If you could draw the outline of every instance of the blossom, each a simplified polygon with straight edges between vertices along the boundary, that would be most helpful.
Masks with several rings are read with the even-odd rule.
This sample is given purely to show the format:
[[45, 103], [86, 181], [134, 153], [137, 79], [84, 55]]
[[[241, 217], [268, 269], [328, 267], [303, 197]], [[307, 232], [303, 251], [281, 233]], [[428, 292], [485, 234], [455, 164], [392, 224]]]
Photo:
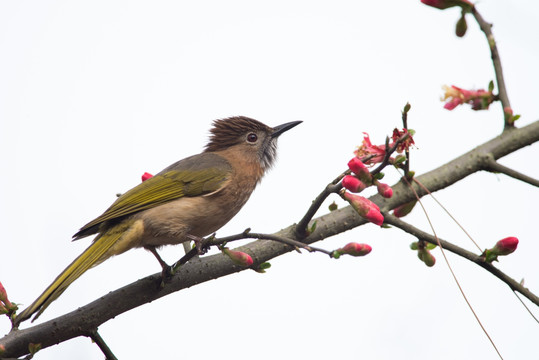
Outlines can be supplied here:
[[379, 207], [371, 201], [361, 196], [349, 193], [350, 192], [344, 192], [343, 195], [344, 199], [348, 201], [351, 205], [358, 213], [360, 216], [373, 223], [380, 226], [383, 224], [384, 218], [380, 211]]
[[445, 101], [449, 99], [443, 107], [448, 110], [452, 110], [458, 106], [462, 104], [466, 103], [471, 105], [473, 110], [483, 110], [488, 109], [489, 106], [495, 99], [492, 91], [487, 91], [482, 89], [476, 90], [466, 90], [452, 85], [451, 87], [443, 86], [445, 92], [443, 98], [440, 100]]
[[408, 134], [408, 137], [402, 142], [398, 144], [396, 151], [399, 153], [401, 153], [408, 150], [410, 146], [414, 145], [415, 143], [412, 136], [414, 131], [413, 130], [409, 132], [408, 129], [404, 129], [401, 131], [396, 128], [395, 128], [392, 135], [392, 139], [394, 143], [401, 138], [407, 134]]
[[372, 145], [368, 134], [364, 132], [364, 138], [362, 144], [354, 153], [357, 157], [361, 159], [368, 156], [373, 156], [368, 160], [364, 161], [365, 164], [370, 165], [382, 162], [386, 154], [386, 150], [385, 145]]
[[252, 265], [253, 264], [253, 260], [251, 256], [244, 252], [231, 250], [227, 248], [222, 248], [222, 252], [230, 258], [234, 263], [238, 265], [247, 267]]
[[142, 178], [141, 176], [142, 182], [143, 182], [147, 180], [152, 177], [153, 177], [153, 175], [147, 172], [145, 172], [142, 176]]
[[340, 257], [341, 255], [345, 254], [357, 257], [358, 256], [363, 256], [368, 254], [372, 251], [372, 247], [370, 245], [366, 244], [361, 244], [353, 242], [347, 244], [342, 248], [337, 249], [333, 253], [333, 257], [336, 258]]
[[474, 5], [470, 2], [467, 0], [421, 0], [422, 3], [426, 5], [434, 7], [440, 9], [445, 9], [456, 6], [460, 6], [463, 10], [467, 11], [471, 11]]
[[343, 178], [342, 183], [343, 187], [352, 192], [356, 193], [360, 192], [366, 188], [367, 186], [360, 180], [354, 176], [348, 175], [347, 175]]

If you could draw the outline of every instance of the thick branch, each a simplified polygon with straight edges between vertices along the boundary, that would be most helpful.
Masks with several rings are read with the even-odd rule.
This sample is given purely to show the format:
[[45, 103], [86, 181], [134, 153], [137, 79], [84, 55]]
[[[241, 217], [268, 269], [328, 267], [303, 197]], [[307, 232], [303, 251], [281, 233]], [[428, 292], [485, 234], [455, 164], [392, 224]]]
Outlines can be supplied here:
[[[219, 254], [195, 259], [180, 267], [178, 271], [164, 288], [160, 288], [161, 278], [159, 272], [114, 291], [72, 312], [49, 321], [23, 330], [14, 330], [0, 340], [0, 344], [5, 347], [4, 357], [17, 357], [28, 353], [28, 342], [41, 343], [43, 348], [80, 336], [86, 336], [103, 323], [129, 310], [177, 291], [211, 280], [244, 270], [223, 255]], [[490, 157], [497, 159], [533, 143], [539, 140], [539, 121], [520, 129], [512, 128], [484, 144], [446, 164], [419, 177], [418, 180], [433, 192], [447, 187], [477, 171], [485, 169]], [[345, 207], [315, 219], [317, 226], [314, 232], [303, 241], [308, 244], [336, 235], [366, 223], [351, 207]], [[239, 248], [253, 257], [255, 267], [264, 262], [293, 250], [292, 246], [268, 240], [258, 240]], [[387, 200], [377, 194], [370, 199], [375, 202], [385, 211], [415, 199], [413, 194], [404, 184], [400, 183], [394, 187], [394, 196]], [[295, 239], [294, 232], [295, 228], [293, 224], [275, 235]], [[422, 197], [426, 192], [418, 187], [416, 191]]]

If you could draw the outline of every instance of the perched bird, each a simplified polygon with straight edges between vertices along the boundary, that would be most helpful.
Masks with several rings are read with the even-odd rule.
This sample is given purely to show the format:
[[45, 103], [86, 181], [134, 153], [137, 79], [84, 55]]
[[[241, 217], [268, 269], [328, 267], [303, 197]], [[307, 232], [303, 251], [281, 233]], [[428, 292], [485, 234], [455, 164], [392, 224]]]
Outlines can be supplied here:
[[302, 122], [290, 122], [271, 128], [256, 120], [241, 116], [214, 121], [209, 142], [202, 153], [180, 160], [123, 194], [101, 215], [81, 228], [73, 237], [74, 241], [90, 235], [97, 234], [91, 245], [65, 269], [43, 293], [27, 308], [15, 318], [16, 325], [37, 313], [34, 320], [74, 281], [90, 268], [99, 264], [112, 256], [120, 254], [130, 249], [142, 247], [152, 252], [163, 267], [167, 266], [155, 250], [164, 245], [178, 244], [206, 236], [218, 230], [234, 217], [246, 202], [266, 171], [272, 166], [276, 157], [276, 145], [278, 136]]

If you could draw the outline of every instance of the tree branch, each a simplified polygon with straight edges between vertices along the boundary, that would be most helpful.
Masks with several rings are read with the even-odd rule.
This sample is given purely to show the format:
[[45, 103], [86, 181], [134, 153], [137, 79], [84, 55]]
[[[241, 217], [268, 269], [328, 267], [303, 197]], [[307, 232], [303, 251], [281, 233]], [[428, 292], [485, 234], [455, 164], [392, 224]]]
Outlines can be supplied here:
[[[498, 88], [498, 97], [500, 101], [502, 106], [502, 110], [506, 108], [511, 108], [511, 107], [506, 88], [504, 79], [500, 56], [499, 54], [494, 36], [491, 30], [492, 24], [485, 21], [474, 6], [471, 12], [478, 23], [481, 29], [486, 36], [491, 53], [491, 57], [493, 64], [494, 69]], [[511, 123], [506, 121], [504, 125], [505, 129], [515, 126]]]
[[486, 170], [499, 173], [502, 173], [508, 176], [527, 183], [535, 187], [539, 187], [539, 180], [526, 175], [519, 172], [503, 165], [497, 162], [491, 157], [488, 163]]
[[[523, 286], [518, 282], [510, 277], [490, 263], [485, 262], [482, 257], [447, 241], [439, 239], [441, 245], [444, 249], [467, 259], [483, 268], [498, 278], [509, 286], [511, 290], [519, 292], [539, 307], [539, 297]], [[407, 223], [392, 215], [385, 213], [384, 216], [387, 223], [395, 226], [416, 237], [420, 240], [422, 240], [430, 243], [438, 246], [438, 242], [434, 236], [419, 229]]]
[[[154, 274], [112, 292], [76, 310], [41, 324], [20, 330], [14, 330], [0, 340], [5, 349], [4, 357], [17, 357], [28, 353], [28, 343], [41, 343], [42, 349], [79, 336], [87, 336], [91, 331], [110, 319], [134, 308], [185, 288], [241, 271], [246, 269], [233, 264], [229, 258], [220, 254], [194, 259], [182, 266], [164, 288], [160, 288], [161, 278], [160, 273]], [[478, 171], [488, 169], [488, 157], [498, 159], [539, 140], [539, 120], [520, 129], [514, 128], [508, 129], [498, 136], [465, 154], [438, 168], [418, 177], [419, 181], [432, 192], [445, 188]], [[349, 206], [314, 219], [317, 223], [317, 228], [302, 242], [309, 244], [341, 233], [367, 223]], [[254, 267], [273, 258], [294, 250], [293, 246], [267, 240], [257, 240], [239, 248], [253, 257]], [[394, 195], [389, 200], [376, 195], [369, 199], [379, 205], [381, 209], [386, 211], [415, 199], [414, 193], [401, 182], [393, 187]], [[274, 234], [281, 237], [298, 240], [295, 236], [295, 225], [291, 226]], [[413, 184], [419, 196], [424, 196], [427, 192]]]

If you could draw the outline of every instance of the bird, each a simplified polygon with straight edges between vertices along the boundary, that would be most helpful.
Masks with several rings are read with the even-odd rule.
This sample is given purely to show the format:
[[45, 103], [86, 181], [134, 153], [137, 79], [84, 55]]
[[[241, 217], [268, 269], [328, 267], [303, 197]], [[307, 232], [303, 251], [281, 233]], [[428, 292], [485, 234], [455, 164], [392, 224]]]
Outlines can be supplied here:
[[32, 322], [77, 279], [86, 271], [113, 256], [121, 254], [133, 248], [145, 248], [155, 255], [164, 271], [167, 265], [155, 250], [165, 245], [176, 245], [195, 239], [200, 239], [217, 231], [235, 216], [247, 201], [264, 174], [274, 165], [277, 153], [277, 139], [281, 134], [298, 125], [303, 121], [288, 122], [278, 126], [270, 127], [257, 120], [243, 116], [235, 116], [214, 121], [210, 130], [210, 138], [203, 152], [178, 161], [119, 196], [116, 200], [104, 213], [85, 225], [73, 236], [74, 240], [97, 234], [90, 246], [70, 264], [36, 300], [15, 318], [16, 325], [34, 315]]

